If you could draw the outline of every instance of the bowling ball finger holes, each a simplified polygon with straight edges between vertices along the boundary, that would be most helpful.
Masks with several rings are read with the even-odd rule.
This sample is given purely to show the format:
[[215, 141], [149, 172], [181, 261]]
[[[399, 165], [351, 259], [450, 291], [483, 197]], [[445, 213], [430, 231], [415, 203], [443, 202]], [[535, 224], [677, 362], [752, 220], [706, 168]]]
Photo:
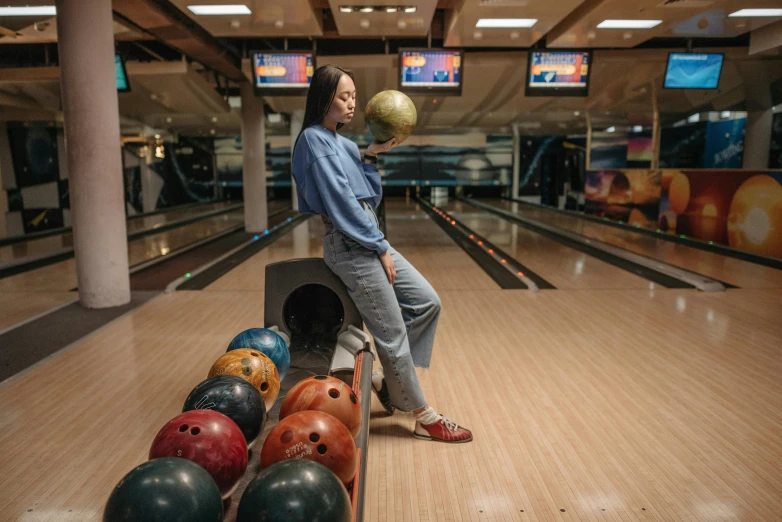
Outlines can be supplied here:
[[319, 380], [326, 380], [327, 378], [326, 376], [318, 375], [319, 376], [315, 376], [314, 379]]
[[356, 398], [355, 394], [351, 393], [350, 395], [350, 399], [353, 404], [357, 404], [357, 396]]
[[193, 427], [190, 431], [191, 434], [195, 436], [199, 434], [200, 434], [200, 428], [196, 427]]
[[326, 454], [327, 450], [327, 446], [323, 444], [322, 444], [317, 447], [317, 449], [318, 453], [322, 455]]
[[312, 433], [310, 436], [310, 441], [314, 443], [318, 442], [320, 438], [318, 434], [316, 433]]
[[269, 384], [266, 382], [265, 382], [261, 384], [261, 390], [262, 392], [266, 392], [269, 388]]
[[340, 394], [338, 390], [333, 388], [331, 389], [330, 389], [328, 393], [331, 398], [336, 399], [340, 397]]
[[186, 432], [189, 428], [189, 426], [185, 424], [185, 425], [180, 426], [179, 431], [183, 433]]

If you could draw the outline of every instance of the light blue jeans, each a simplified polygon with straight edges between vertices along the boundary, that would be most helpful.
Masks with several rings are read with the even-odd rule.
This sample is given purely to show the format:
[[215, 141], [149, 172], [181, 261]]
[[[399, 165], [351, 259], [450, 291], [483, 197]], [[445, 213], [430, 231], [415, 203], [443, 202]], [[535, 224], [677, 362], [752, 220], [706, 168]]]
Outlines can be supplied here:
[[[429, 366], [441, 306], [439, 297], [427, 280], [400, 254], [391, 247], [389, 251], [394, 261], [396, 270], [395, 284], [391, 286], [376, 252], [367, 249], [348, 236], [326, 224], [327, 231], [323, 238], [324, 259], [327, 266], [344, 282], [368, 329], [375, 341], [375, 346], [381, 363], [392, 404], [401, 411], [412, 411], [424, 407], [426, 402], [415, 371], [416, 366], [425, 367]], [[377, 217], [368, 203], [362, 202], [362, 207], [377, 225]]]

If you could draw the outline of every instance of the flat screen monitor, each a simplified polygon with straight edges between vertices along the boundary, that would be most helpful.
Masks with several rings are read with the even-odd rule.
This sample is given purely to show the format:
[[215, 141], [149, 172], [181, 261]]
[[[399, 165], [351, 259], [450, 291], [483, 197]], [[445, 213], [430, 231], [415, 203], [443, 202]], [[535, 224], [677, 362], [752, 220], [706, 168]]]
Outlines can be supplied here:
[[115, 73], [117, 89], [118, 92], [130, 92], [130, 86], [124, 63], [121, 58], [120, 55], [115, 53]]
[[314, 53], [306, 51], [276, 51], [274, 52], [252, 52], [252, 62], [254, 89], [256, 95], [263, 96], [305, 96], [314, 74], [315, 58]]
[[463, 50], [437, 49], [400, 49], [399, 54], [400, 73], [399, 82], [400, 91], [410, 94], [430, 95], [461, 96], [464, 73], [464, 54]]
[[725, 56], [720, 53], [669, 53], [664, 83], [664, 88], [669, 89], [717, 89]]
[[583, 97], [588, 95], [589, 81], [591, 70], [591, 51], [577, 50], [537, 51], [532, 49], [529, 54], [527, 76], [526, 96], [570, 96]]

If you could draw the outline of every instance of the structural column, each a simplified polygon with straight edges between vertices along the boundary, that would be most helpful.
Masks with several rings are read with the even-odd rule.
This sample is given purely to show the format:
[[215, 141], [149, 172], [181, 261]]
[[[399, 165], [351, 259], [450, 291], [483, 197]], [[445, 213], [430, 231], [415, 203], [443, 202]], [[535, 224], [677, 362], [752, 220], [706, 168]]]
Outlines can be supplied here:
[[[304, 116], [304, 110], [297, 110], [292, 113], [290, 126], [291, 140], [291, 166], [293, 166], [293, 161], [292, 161], [295, 144], [298, 136], [302, 129]], [[292, 208], [295, 212], [299, 210], [297, 192], [297, 187], [294, 179], [291, 176], [292, 188]]]
[[247, 232], [256, 233], [262, 232], [268, 228], [265, 145], [265, 122], [263, 98], [254, 95], [252, 83], [243, 81], [240, 88], [241, 96], [242, 140], [243, 162], [243, 187], [245, 228]]
[[751, 111], [747, 113], [747, 118], [744, 144], [743, 169], [763, 170], [768, 168], [770, 155], [772, 129], [773, 123], [773, 110], [769, 108], [761, 111]]
[[87, 308], [104, 308], [122, 305], [130, 301], [129, 275], [117, 89], [114, 71], [114, 46], [112, 0], [56, 0], [57, 24], [62, 96], [73, 233], [80, 303]]
[[512, 124], [513, 137], [512, 174], [511, 197], [514, 198], [519, 198], [520, 169], [520, 146], [521, 142], [519, 126], [516, 122]]

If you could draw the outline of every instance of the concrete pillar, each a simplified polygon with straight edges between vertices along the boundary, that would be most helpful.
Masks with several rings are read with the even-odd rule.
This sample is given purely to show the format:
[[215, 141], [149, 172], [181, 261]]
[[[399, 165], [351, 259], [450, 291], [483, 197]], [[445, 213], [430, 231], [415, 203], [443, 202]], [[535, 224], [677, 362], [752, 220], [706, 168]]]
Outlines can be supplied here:
[[80, 303], [87, 308], [104, 308], [122, 305], [130, 302], [130, 290], [118, 104], [114, 66], [114, 46], [112, 0], [56, 0], [62, 100], [69, 179], [73, 234]]
[[240, 87], [241, 101], [243, 169], [245, 231], [252, 233], [258, 233], [268, 229], [265, 144], [265, 123], [263, 98], [255, 96], [252, 84], [248, 82], [243, 82]]
[[512, 124], [513, 136], [513, 152], [512, 175], [511, 198], [517, 198], [519, 194], [520, 172], [520, 145], [521, 141], [519, 128], [518, 124], [514, 123]]
[[[291, 134], [291, 165], [293, 164], [292, 161], [293, 150], [295, 145], [296, 140], [300, 132], [303, 125], [304, 114], [304, 110], [294, 110], [291, 116], [290, 130]], [[299, 210], [298, 205], [297, 188], [294, 180], [291, 177], [292, 185], [292, 208], [295, 212]]]
[[752, 111], [747, 113], [747, 118], [744, 144], [743, 163], [743, 169], [763, 170], [768, 168], [769, 157], [773, 120], [773, 110], [770, 108], [763, 111]]
[[585, 116], [587, 125], [586, 148], [586, 170], [591, 170], [591, 153], [592, 145], [593, 131], [591, 117], [589, 111], [585, 111]]

